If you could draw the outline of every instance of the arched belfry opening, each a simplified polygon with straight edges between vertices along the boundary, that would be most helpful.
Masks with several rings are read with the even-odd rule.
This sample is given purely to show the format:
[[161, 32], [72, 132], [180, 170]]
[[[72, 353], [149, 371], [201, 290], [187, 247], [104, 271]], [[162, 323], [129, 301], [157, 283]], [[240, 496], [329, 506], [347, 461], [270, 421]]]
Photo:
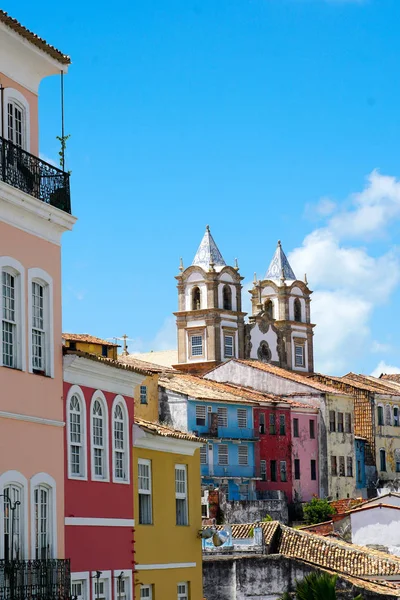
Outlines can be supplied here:
[[302, 312], [301, 303], [299, 299], [297, 297], [294, 301], [294, 321], [298, 322], [302, 322]]
[[226, 310], [232, 310], [232, 293], [231, 288], [230, 286], [226, 284], [223, 288], [223, 309]]
[[200, 310], [201, 306], [201, 292], [200, 288], [197, 286], [193, 288], [192, 293], [192, 310]]
[[273, 303], [271, 299], [270, 299], [266, 301], [264, 306], [267, 317], [272, 320], [274, 319], [274, 307]]

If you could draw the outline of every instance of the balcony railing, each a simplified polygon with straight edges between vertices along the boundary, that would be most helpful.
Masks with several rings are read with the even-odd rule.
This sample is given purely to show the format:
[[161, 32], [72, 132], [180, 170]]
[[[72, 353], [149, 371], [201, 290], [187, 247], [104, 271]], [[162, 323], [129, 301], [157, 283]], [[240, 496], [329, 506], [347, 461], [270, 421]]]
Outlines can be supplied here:
[[0, 137], [0, 180], [38, 199], [67, 213], [71, 214], [69, 176], [69, 174], [18, 147], [10, 141]]
[[10, 561], [0, 560], [0, 600], [70, 600], [71, 596], [70, 567], [70, 563], [68, 559], [48, 559], [44, 560], [18, 560]]

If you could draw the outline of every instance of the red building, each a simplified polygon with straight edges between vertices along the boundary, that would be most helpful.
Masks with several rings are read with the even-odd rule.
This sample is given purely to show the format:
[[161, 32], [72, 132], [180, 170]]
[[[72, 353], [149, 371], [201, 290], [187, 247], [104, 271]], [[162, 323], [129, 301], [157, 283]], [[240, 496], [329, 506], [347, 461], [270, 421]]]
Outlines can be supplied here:
[[273, 490], [279, 490], [286, 493], [288, 502], [292, 502], [292, 491], [293, 487], [292, 474], [291, 422], [289, 405], [282, 403], [264, 404], [254, 408], [254, 427], [259, 433], [259, 440], [256, 445], [255, 455], [257, 475], [262, 479], [257, 481], [256, 488], [258, 492]]
[[72, 595], [82, 600], [133, 600], [134, 542], [133, 487], [131, 463], [132, 459], [132, 429], [134, 414], [134, 388], [142, 383], [145, 372], [109, 359], [67, 350], [64, 356], [64, 374], [65, 448], [65, 550], [71, 562]]

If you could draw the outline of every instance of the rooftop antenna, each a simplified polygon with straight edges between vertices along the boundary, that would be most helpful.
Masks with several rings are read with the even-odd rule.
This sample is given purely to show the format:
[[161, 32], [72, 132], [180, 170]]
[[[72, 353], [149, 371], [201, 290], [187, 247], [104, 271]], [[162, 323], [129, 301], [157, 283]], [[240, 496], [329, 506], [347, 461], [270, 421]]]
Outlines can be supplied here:
[[108, 339], [116, 341], [122, 341], [123, 343], [123, 349], [121, 355], [125, 356], [129, 355], [127, 342], [130, 341], [135, 341], [134, 338], [129, 338], [126, 333], [120, 337], [115, 336], [112, 338], [106, 338]]

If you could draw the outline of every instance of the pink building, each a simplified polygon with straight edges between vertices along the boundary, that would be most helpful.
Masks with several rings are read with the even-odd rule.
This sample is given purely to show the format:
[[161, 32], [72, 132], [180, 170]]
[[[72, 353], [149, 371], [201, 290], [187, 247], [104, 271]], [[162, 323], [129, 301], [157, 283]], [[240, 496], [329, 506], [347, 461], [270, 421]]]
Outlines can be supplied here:
[[[61, 315], [61, 233], [72, 229], [75, 219], [70, 213], [69, 175], [39, 159], [38, 136], [38, 87], [43, 77], [66, 72], [70, 59], [0, 10], [0, 263], [1, 291], [0, 382], [0, 495], [0, 557], [9, 560], [39, 559], [35, 567], [24, 564], [26, 569], [39, 569], [42, 559], [64, 559], [64, 435]], [[59, 574], [65, 566], [63, 561], [53, 564]], [[1, 587], [10, 585], [7, 578], [0, 577]], [[7, 590], [1, 589], [2, 597], [7, 598]]]
[[311, 500], [314, 495], [319, 495], [319, 467], [318, 454], [319, 442], [318, 438], [319, 432], [319, 426], [318, 409], [305, 405], [304, 408], [297, 406], [296, 408], [292, 407], [291, 414], [292, 435], [291, 439], [292, 443], [292, 470], [293, 492], [293, 499], [303, 502], [307, 502]]

